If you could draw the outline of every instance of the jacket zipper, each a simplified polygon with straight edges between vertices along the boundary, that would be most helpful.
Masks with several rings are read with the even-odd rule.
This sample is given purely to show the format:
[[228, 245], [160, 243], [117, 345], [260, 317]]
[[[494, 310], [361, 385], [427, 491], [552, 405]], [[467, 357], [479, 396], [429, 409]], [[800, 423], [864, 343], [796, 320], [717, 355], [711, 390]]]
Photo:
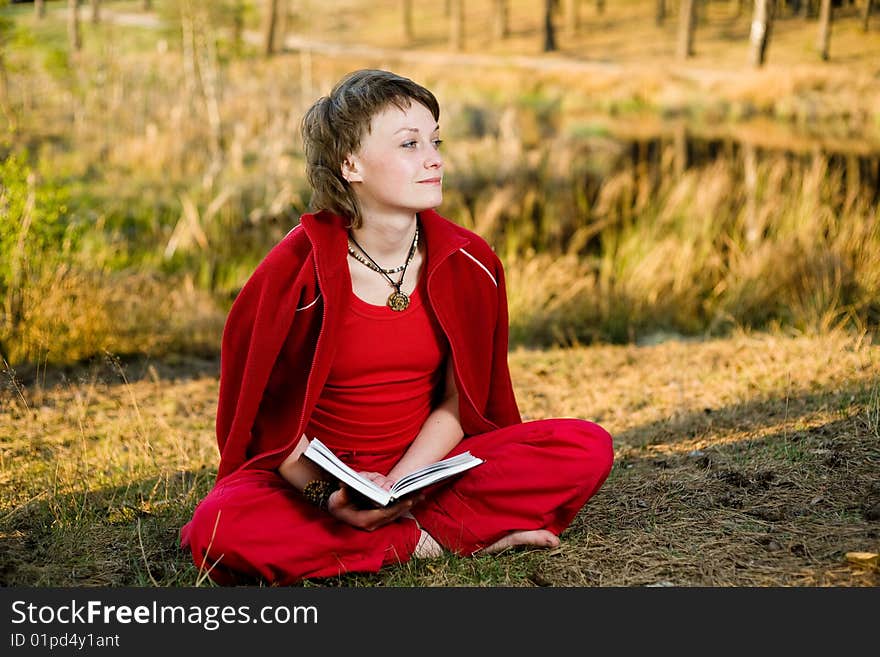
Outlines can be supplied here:
[[[322, 307], [322, 318], [318, 336], [315, 345], [315, 350], [311, 367], [307, 378], [306, 387], [300, 419], [297, 426], [301, 436], [305, 429], [305, 419], [306, 409], [310, 400], [310, 394], [312, 390], [313, 374], [318, 360], [318, 356], [325, 329], [327, 317], [327, 294], [322, 294], [323, 298]], [[315, 264], [316, 278], [318, 284], [319, 290], [323, 289], [321, 283], [317, 260], [313, 254], [313, 259]], [[300, 436], [294, 437], [294, 447], [298, 442]]]
[[[453, 363], [453, 368], [458, 381], [457, 388], [460, 388], [459, 392], [463, 394], [465, 398], [474, 412], [496, 430], [497, 425], [486, 418], [478, 410], [464, 385], [453, 345], [453, 341], [449, 336], [451, 335], [449, 330], [443, 319], [443, 314], [432, 300], [431, 305], [446, 335], [450, 346], [450, 350]], [[453, 251], [444, 256], [434, 267], [428, 277], [427, 284], [429, 299], [431, 294], [430, 289], [430, 282], [438, 268], [455, 252]]]

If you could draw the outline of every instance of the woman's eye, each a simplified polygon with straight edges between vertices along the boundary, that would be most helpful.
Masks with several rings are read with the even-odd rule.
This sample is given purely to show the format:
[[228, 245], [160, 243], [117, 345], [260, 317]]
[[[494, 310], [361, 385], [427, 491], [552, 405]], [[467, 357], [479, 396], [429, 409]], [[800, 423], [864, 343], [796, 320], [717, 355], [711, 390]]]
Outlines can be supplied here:
[[[414, 148], [418, 146], [418, 142], [414, 140], [409, 141], [405, 142], [400, 145], [405, 148]], [[443, 142], [443, 139], [436, 139], [431, 141], [437, 149]]]

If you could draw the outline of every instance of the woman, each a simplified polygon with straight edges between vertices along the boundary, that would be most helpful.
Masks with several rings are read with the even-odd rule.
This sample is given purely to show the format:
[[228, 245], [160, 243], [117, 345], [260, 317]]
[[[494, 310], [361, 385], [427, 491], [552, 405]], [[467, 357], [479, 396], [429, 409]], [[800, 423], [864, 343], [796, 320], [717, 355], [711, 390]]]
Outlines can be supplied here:
[[[307, 215], [266, 257], [241, 291], [230, 312], [223, 335], [217, 433], [221, 456], [216, 484], [180, 533], [197, 566], [221, 584], [258, 578], [277, 585], [357, 571], [377, 572], [384, 565], [441, 554], [444, 549], [463, 555], [492, 552], [518, 545], [553, 547], [578, 511], [605, 481], [612, 464], [611, 436], [598, 425], [574, 418], [521, 422], [507, 365], [508, 321], [503, 269], [486, 241], [435, 213], [442, 200], [443, 159], [439, 150], [439, 106], [431, 92], [410, 80], [380, 69], [351, 72], [308, 110], [301, 126], [315, 212]], [[316, 436], [354, 469], [386, 488], [413, 469], [467, 450], [486, 462], [385, 508], [362, 508], [348, 489], [333, 481], [301, 453]]]

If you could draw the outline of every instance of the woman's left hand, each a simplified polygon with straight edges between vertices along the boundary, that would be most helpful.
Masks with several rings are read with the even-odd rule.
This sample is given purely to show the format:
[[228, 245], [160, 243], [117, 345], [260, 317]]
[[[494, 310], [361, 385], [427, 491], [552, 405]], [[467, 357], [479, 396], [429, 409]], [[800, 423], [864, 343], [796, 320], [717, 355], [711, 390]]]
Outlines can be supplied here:
[[368, 479], [385, 490], [390, 490], [394, 484], [395, 480], [376, 472], [366, 472], [362, 471], [358, 474]]
[[333, 492], [328, 500], [327, 509], [328, 513], [337, 519], [354, 527], [367, 531], [372, 531], [393, 521], [405, 514], [416, 504], [424, 498], [420, 495], [411, 496], [390, 506], [365, 509], [361, 507], [352, 499], [350, 490], [344, 483], [339, 489]]

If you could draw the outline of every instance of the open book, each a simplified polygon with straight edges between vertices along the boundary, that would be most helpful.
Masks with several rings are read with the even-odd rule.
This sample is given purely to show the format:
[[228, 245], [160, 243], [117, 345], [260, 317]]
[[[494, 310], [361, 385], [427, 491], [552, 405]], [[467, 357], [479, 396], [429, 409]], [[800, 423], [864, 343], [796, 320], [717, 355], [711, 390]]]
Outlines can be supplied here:
[[410, 473], [398, 480], [390, 490], [386, 490], [356, 472], [344, 463], [327, 447], [316, 438], [313, 438], [305, 451], [304, 455], [337, 479], [368, 498], [380, 506], [387, 506], [394, 503], [407, 494], [447, 478], [463, 472], [484, 462], [483, 460], [467, 452], [429, 464]]

